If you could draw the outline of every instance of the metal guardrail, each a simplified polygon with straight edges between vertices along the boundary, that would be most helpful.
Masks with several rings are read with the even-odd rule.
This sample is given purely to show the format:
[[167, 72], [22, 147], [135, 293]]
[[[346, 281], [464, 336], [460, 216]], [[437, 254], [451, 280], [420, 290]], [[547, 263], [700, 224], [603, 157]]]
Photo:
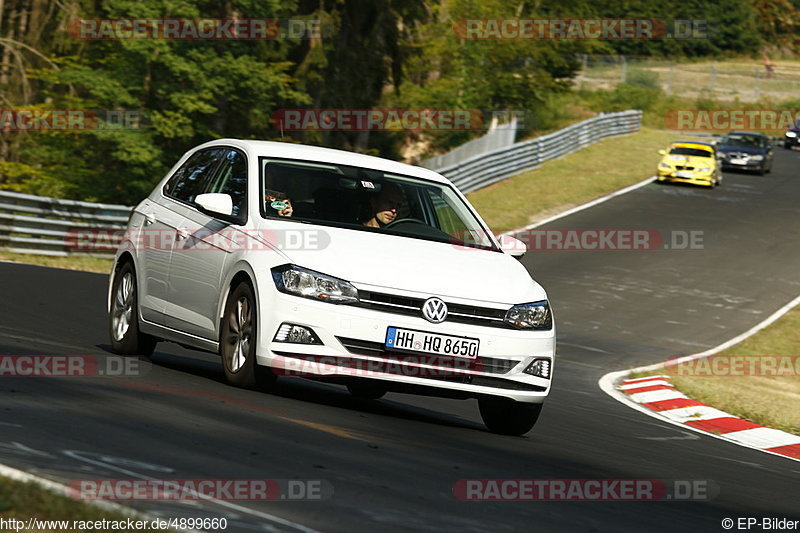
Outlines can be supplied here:
[[639, 131], [641, 124], [642, 113], [639, 109], [620, 112], [602, 114], [596, 117], [574, 124], [556, 132], [544, 136], [521, 142], [502, 148], [473, 156], [458, 163], [434, 170], [446, 176], [465, 194], [525, 171], [536, 169], [544, 161], [563, 156], [595, 143], [606, 137]]
[[80, 232], [90, 230], [109, 230], [109, 238], [115, 241], [119, 240], [119, 234], [113, 230], [124, 230], [132, 208], [127, 206], [66, 200], [17, 193], [0, 190], [0, 245], [13, 252], [63, 256], [72, 254], [93, 255], [101, 255], [114, 254], [111, 245], [99, 248], [79, 245]]
[[[0, 246], [14, 252], [47, 255], [104, 255], [113, 254], [124, 230], [132, 208], [126, 206], [57, 199], [4, 191], [0, 191]], [[641, 110], [606, 114], [575, 124], [551, 134], [472, 156], [458, 163], [436, 170], [451, 179], [462, 192], [467, 193], [524, 171], [537, 168], [542, 162], [576, 151], [605, 137], [638, 131], [641, 121]], [[83, 233], [89, 236], [85, 239], [81, 238]]]
[[497, 118], [493, 120], [488, 132], [482, 136], [466, 142], [448, 152], [419, 162], [419, 165], [429, 169], [445, 168], [477, 155], [513, 145], [515, 141], [518, 129], [519, 121], [515, 118], [504, 124], [498, 124]]

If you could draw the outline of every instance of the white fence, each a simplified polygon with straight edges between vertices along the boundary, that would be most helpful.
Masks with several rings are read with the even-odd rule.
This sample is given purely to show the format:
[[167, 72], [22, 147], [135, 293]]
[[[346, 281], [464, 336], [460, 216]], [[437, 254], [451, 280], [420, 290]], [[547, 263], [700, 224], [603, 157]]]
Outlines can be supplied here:
[[469, 141], [446, 153], [420, 162], [420, 166], [431, 169], [446, 168], [471, 157], [512, 145], [515, 140], [518, 127], [518, 120], [514, 119], [504, 124], [497, 124], [497, 119], [495, 118], [490, 129], [485, 135]]
[[10, 251], [43, 255], [96, 254], [99, 250], [81, 246], [78, 239], [79, 232], [92, 229], [124, 229], [132, 208], [126, 206], [65, 200], [36, 196], [5, 191], [0, 191], [0, 246], [5, 247]]
[[[124, 229], [132, 208], [127, 206], [63, 200], [4, 191], [0, 191], [0, 246], [14, 252], [50, 255], [90, 254], [94, 255], [113, 253], [115, 242], [119, 240], [119, 232], [108, 231], [107, 235], [113, 242], [96, 242], [92, 245], [82, 246], [80, 234], [89, 230], [115, 230]], [[462, 192], [467, 193], [524, 171], [537, 168], [543, 161], [571, 153], [596, 142], [605, 137], [638, 131], [641, 121], [641, 110], [606, 114], [575, 124], [552, 134], [467, 157], [461, 161], [435, 170], [450, 178]]]
[[525, 171], [535, 169], [544, 161], [556, 158], [574, 152], [597, 142], [605, 137], [636, 132], [640, 129], [642, 113], [639, 109], [620, 112], [602, 114], [550, 134], [470, 157], [452, 165], [433, 169], [447, 177], [465, 194]]

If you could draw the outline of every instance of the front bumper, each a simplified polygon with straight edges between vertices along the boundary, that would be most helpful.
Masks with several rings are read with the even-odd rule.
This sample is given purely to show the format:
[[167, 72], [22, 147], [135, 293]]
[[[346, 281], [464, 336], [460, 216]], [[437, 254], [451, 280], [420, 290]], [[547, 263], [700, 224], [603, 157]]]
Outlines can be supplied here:
[[662, 182], [686, 183], [700, 185], [713, 185], [715, 181], [715, 177], [713, 172], [695, 173], [688, 177], [678, 177], [676, 171], [660, 169], [658, 169], [657, 181]]
[[758, 160], [754, 160], [750, 158], [726, 158], [721, 160], [721, 165], [723, 169], [753, 170], [758, 170], [762, 168], [765, 162], [764, 159]]
[[[552, 380], [555, 348], [555, 328], [548, 331], [519, 330], [452, 322], [433, 324], [421, 318], [347, 305], [335, 305], [271, 291], [261, 297], [258, 363], [270, 367], [279, 375], [326, 379], [339, 382], [367, 379], [378, 382], [387, 389], [461, 398], [489, 396], [498, 396], [529, 403], [541, 403], [549, 393]], [[471, 358], [427, 355], [423, 353], [387, 350], [384, 346], [388, 326], [449, 335], [476, 338], [481, 342], [477, 357]], [[274, 341], [275, 334], [284, 322], [311, 328], [322, 344], [297, 344]], [[550, 378], [546, 379], [522, 372], [534, 359], [547, 359], [550, 365]]]

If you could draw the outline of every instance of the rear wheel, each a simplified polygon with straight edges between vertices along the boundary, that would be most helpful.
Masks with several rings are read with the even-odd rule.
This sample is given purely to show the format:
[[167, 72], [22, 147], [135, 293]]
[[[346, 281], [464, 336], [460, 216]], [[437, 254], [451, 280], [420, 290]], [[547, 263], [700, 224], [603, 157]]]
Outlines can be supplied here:
[[257, 330], [257, 313], [253, 291], [248, 283], [242, 281], [229, 295], [223, 318], [220, 351], [226, 379], [232, 385], [245, 388], [264, 387], [269, 385], [276, 379], [270, 369], [259, 367], [256, 362]]
[[139, 331], [138, 316], [138, 300], [136, 276], [132, 263], [126, 262], [120, 268], [115, 277], [112, 292], [111, 307], [109, 317], [109, 329], [112, 351], [119, 354], [128, 355], [151, 355], [157, 343], [157, 339]]
[[524, 434], [531, 430], [536, 423], [542, 410], [542, 404], [531, 404], [518, 402], [503, 398], [480, 398], [479, 403], [480, 414], [486, 426], [491, 432], [501, 434], [519, 436]]

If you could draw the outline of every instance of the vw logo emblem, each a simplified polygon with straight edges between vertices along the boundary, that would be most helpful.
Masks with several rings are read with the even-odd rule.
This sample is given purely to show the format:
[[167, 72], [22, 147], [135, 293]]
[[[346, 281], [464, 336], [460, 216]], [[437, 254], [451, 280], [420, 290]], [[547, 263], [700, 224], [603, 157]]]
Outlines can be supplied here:
[[427, 320], [433, 323], [441, 323], [447, 318], [448, 310], [446, 303], [439, 298], [433, 297], [425, 301], [422, 306], [422, 314]]

